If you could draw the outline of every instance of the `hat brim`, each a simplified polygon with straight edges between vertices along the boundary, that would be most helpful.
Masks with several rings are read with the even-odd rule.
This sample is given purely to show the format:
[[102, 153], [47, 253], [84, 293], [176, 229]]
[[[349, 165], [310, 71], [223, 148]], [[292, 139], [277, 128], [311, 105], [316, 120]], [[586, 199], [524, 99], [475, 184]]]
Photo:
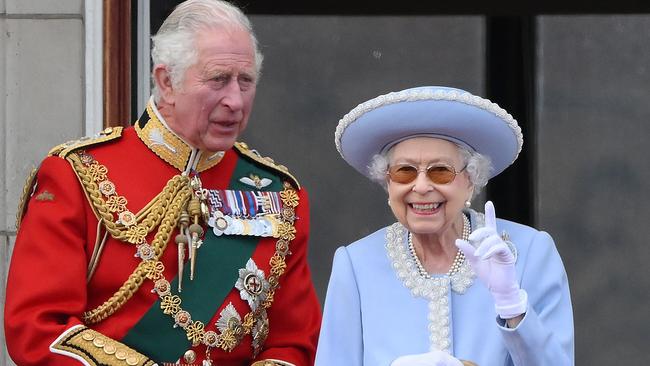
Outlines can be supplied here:
[[439, 87], [422, 87], [381, 96], [361, 105], [341, 120], [337, 133], [337, 146], [343, 158], [353, 167], [365, 176], [370, 177], [368, 169], [373, 156], [386, 150], [402, 140], [417, 136], [431, 136], [455, 142], [490, 158], [493, 168], [490, 177], [497, 175], [513, 163], [520, 151], [523, 141], [519, 127], [514, 119], [501, 108], [487, 100], [458, 89]]

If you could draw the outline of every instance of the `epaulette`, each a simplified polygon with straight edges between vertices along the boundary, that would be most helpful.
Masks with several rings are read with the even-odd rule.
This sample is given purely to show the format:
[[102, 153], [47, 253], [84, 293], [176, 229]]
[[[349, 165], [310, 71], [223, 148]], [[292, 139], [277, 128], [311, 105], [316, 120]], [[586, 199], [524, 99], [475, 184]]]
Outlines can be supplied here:
[[258, 163], [279, 173], [283, 176], [287, 178], [296, 189], [300, 189], [300, 185], [297, 179], [291, 174], [286, 166], [276, 163], [272, 158], [268, 157], [263, 157], [255, 150], [250, 148], [246, 143], [242, 142], [236, 142], [234, 146], [236, 150], [246, 157]]
[[[83, 137], [76, 140], [72, 140], [56, 146], [49, 151], [48, 156], [58, 156], [65, 159], [69, 153], [77, 149], [102, 143], [113, 140], [121, 136], [123, 128], [121, 127], [108, 127], [94, 137]], [[38, 171], [38, 168], [33, 168], [26, 181], [20, 198], [16, 216], [16, 228], [18, 231], [27, 206], [27, 202], [33, 193], [36, 185], [36, 175]]]
[[94, 137], [83, 137], [79, 139], [66, 142], [55, 147], [49, 151], [48, 156], [58, 156], [64, 159], [71, 152], [77, 149], [99, 144], [119, 138], [122, 135], [123, 127], [108, 127]]

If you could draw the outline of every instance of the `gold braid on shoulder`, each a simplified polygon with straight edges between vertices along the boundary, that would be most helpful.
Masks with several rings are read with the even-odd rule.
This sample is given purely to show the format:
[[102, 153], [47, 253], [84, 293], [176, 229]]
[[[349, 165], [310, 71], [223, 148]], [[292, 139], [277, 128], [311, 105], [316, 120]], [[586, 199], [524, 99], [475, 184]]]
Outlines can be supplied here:
[[[74, 169], [85, 189], [84, 190], [90, 203], [98, 218], [103, 220], [105, 227], [112, 237], [118, 240], [135, 244], [140, 244], [139, 236], [134, 236], [133, 231], [149, 233], [160, 224], [165, 212], [180, 190], [184, 187], [188, 187], [189, 178], [178, 175], [169, 180], [164, 190], [155, 197], [139, 212], [135, 215], [133, 221], [137, 222], [137, 225], [115, 221], [113, 212], [120, 214], [127, 212], [124, 208], [126, 201], [124, 197], [116, 195], [114, 191], [109, 194], [100, 190], [103, 184], [107, 185], [112, 183], [105, 179], [106, 173], [106, 168], [93, 160], [89, 163], [83, 163], [81, 159], [88, 160], [89, 155], [79, 154], [70, 154], [67, 159], [72, 162]], [[98, 175], [97, 171], [104, 172]], [[102, 196], [107, 196], [107, 201]]]
[[[123, 130], [123, 127], [109, 127], [104, 130], [94, 137], [83, 137], [77, 140], [72, 140], [58, 145], [49, 151], [48, 156], [57, 156], [64, 158], [70, 153], [77, 149], [89, 146], [108, 142], [120, 138]], [[19, 227], [27, 208], [27, 202], [33, 193], [36, 185], [36, 178], [38, 170], [38, 167], [32, 169], [26, 180], [21, 197], [19, 201], [19, 205], [16, 214], [16, 230], [18, 231]]]

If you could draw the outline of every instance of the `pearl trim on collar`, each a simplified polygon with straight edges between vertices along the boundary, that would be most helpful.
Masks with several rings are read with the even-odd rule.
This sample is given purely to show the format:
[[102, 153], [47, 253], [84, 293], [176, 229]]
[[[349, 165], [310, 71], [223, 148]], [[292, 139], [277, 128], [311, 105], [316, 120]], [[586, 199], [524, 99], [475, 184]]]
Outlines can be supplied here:
[[420, 297], [429, 300], [429, 313], [428, 317], [429, 323], [428, 327], [430, 334], [431, 350], [441, 350], [452, 353], [450, 311], [451, 290], [459, 294], [465, 293], [468, 288], [472, 286], [475, 274], [467, 261], [463, 261], [457, 272], [451, 275], [433, 275], [428, 278], [420, 274], [415, 260], [408, 249], [408, 230], [398, 222], [387, 228], [385, 249], [397, 276], [410, 291], [414, 297]]

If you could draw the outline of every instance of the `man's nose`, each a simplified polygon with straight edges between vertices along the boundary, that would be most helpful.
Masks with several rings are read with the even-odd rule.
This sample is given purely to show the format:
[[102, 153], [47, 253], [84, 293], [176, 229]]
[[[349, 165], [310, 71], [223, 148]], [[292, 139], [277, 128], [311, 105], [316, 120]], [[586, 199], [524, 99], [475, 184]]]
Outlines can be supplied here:
[[224, 90], [225, 94], [222, 100], [222, 103], [232, 110], [237, 112], [243, 108], [243, 98], [242, 91], [236, 78], [232, 78], [229, 82]]

